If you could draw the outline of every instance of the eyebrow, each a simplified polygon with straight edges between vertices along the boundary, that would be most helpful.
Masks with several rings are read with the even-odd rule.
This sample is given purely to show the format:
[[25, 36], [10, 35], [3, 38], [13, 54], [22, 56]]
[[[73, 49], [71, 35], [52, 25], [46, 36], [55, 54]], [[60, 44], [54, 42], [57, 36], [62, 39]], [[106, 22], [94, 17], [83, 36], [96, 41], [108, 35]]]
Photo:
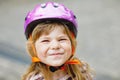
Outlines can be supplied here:
[[69, 37], [66, 35], [59, 35], [61, 36], [57, 36], [61, 38], [62, 37]]
[[40, 37], [40, 39], [49, 39], [51, 37], [43, 36], [45, 37]]

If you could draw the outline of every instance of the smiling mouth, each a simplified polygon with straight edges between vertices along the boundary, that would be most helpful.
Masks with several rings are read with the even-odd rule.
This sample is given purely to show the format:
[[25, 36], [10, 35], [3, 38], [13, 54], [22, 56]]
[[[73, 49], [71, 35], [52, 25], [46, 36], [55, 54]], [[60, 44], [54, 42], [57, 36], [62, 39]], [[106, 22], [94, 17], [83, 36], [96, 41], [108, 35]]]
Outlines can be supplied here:
[[65, 53], [54, 53], [52, 54], [49, 55], [52, 56], [63, 55]]

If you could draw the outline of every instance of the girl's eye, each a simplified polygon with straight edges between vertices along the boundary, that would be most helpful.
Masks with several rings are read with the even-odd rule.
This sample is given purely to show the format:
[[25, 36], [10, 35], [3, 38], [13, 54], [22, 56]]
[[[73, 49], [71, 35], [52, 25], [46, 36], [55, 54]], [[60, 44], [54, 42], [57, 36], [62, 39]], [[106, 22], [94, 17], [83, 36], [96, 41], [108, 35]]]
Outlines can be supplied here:
[[65, 39], [61, 39], [58, 41], [66, 41], [68, 39], [63, 38]]
[[40, 42], [49, 42], [49, 40], [43, 40]]

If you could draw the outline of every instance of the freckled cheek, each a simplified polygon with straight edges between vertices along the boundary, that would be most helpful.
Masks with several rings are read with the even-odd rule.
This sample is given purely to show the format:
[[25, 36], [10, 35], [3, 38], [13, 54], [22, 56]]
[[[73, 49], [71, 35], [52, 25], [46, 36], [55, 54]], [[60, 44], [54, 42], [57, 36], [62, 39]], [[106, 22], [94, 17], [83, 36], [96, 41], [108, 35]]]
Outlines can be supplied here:
[[65, 51], [70, 54], [72, 53], [72, 48], [70, 43], [68, 43], [61, 46], [65, 47], [63, 48], [67, 50]]
[[40, 50], [39, 52], [38, 50], [38, 55], [40, 55], [44, 56], [45, 54], [46, 53], [42, 50]]
[[70, 46], [69, 50], [69, 54], [72, 54], [72, 48]]
[[37, 45], [36, 50], [38, 56], [42, 56], [45, 57], [47, 52], [47, 48], [43, 46], [42, 47], [38, 46]]
[[38, 54], [37, 55], [40, 60], [42, 60], [46, 58], [46, 54], [45, 54], [42, 52], [38, 52]]

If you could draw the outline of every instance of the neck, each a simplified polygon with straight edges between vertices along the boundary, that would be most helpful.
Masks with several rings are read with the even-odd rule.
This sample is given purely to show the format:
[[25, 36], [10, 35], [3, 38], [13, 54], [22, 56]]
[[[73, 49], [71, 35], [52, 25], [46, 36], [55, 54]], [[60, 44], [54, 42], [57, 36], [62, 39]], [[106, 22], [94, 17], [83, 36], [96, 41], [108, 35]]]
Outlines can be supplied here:
[[58, 70], [52, 73], [53, 79], [51, 80], [57, 80], [64, 77], [64, 75], [65, 77], [67, 73], [63, 70]]

